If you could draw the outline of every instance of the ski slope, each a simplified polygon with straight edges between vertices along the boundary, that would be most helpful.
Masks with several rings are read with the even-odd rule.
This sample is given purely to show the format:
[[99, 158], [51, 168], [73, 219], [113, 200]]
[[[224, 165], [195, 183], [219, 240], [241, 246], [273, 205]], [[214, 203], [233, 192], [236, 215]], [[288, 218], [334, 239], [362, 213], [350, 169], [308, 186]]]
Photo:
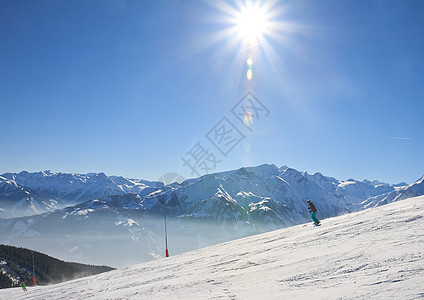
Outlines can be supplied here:
[[[424, 195], [400, 201], [380, 207], [334, 218], [323, 220], [321, 227], [314, 227], [310, 224], [296, 226], [246, 238], [146, 263], [60, 284], [49, 286], [29, 287], [26, 293], [20, 288], [0, 290], [0, 299], [424, 299]], [[172, 256], [172, 244], [170, 250]]]

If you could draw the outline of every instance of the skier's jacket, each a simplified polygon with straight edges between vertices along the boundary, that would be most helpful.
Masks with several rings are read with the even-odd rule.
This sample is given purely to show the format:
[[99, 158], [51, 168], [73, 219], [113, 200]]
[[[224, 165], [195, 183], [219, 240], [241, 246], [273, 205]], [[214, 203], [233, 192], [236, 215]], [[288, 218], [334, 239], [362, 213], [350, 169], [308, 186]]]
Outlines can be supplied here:
[[316, 212], [317, 210], [313, 203], [312, 202], [308, 202], [309, 206], [309, 211], [312, 212]]

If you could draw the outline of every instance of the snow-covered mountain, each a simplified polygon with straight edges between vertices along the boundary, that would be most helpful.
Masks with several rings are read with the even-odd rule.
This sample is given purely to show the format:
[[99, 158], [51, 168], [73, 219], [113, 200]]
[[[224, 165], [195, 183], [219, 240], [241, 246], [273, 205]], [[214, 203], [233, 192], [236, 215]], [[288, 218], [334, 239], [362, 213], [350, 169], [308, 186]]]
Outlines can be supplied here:
[[[105, 194], [73, 206], [38, 215], [0, 220], [0, 242], [31, 248], [68, 260], [116, 266], [127, 265], [160, 257], [164, 255], [163, 210], [168, 217], [169, 243], [174, 254], [250, 235], [299, 224], [310, 221], [305, 200], [311, 199], [319, 209], [318, 218], [327, 218], [387, 203], [402, 198], [390, 196], [396, 193], [411, 194], [410, 189], [419, 194], [422, 180], [408, 186], [401, 187], [378, 182], [349, 180], [341, 181], [318, 173], [310, 174], [285, 167], [278, 168], [273, 165], [263, 165], [258, 167], [242, 168], [237, 170], [207, 175], [178, 184], [163, 185], [127, 179], [120, 177], [120, 180], [100, 174], [83, 175], [42, 173], [17, 175], [4, 174], [13, 180], [30, 185], [37, 193], [46, 193], [49, 189], [57, 191], [57, 197], [61, 199], [73, 195], [88, 195]], [[73, 189], [69, 178], [78, 182]], [[375, 201], [379, 197], [390, 199], [386, 201]], [[50, 177], [55, 178], [52, 182], [61, 184], [54, 184], [48, 181]], [[38, 187], [36, 182], [44, 182]], [[55, 248], [49, 247], [54, 242]]]
[[78, 174], [54, 173], [48, 171], [33, 173], [24, 172], [18, 174], [12, 173], [6, 173], [0, 176], [0, 217], [6, 218], [24, 216], [34, 215], [64, 207], [81, 203], [88, 200], [92, 200], [111, 195], [121, 195], [132, 193], [142, 195], [146, 195], [163, 186], [162, 182], [153, 182], [141, 180], [133, 180], [117, 176], [107, 176], [103, 173]]
[[20, 288], [0, 290], [0, 298], [5, 299], [186, 299], [404, 299], [422, 299], [424, 295], [422, 284], [424, 276], [423, 255], [424, 233], [424, 196], [400, 201], [387, 205], [325, 220], [320, 227], [314, 227], [310, 224], [295, 226], [245, 238], [166, 258], [64, 283], [48, 286], [29, 287], [27, 292], [23, 292]]
[[23, 186], [13, 181], [0, 176], [0, 217], [17, 217], [29, 215], [39, 214], [46, 211], [57, 209], [57, 201], [35, 191], [28, 187]]
[[422, 195], [424, 195], [424, 176], [412, 184], [398, 187], [393, 191], [387, 194], [378, 195], [374, 197], [371, 197], [362, 203], [363, 207], [371, 206], [375, 206], [382, 205], [405, 199]]
[[181, 216], [188, 213], [187, 217], [194, 218], [208, 218], [219, 221], [236, 222], [240, 220], [250, 222], [255, 220], [269, 224], [274, 223], [278, 227], [294, 225], [310, 219], [304, 203], [308, 199], [312, 200], [319, 208], [321, 219], [366, 208], [364, 201], [377, 196], [386, 196], [409, 186], [400, 187], [375, 181], [357, 181], [352, 179], [341, 181], [331, 177], [327, 177], [319, 173], [311, 174], [286, 167], [278, 168], [274, 165], [263, 165], [256, 167], [243, 168], [233, 171], [206, 175], [196, 179], [177, 184], [166, 186], [143, 198], [144, 202], [152, 207], [158, 204], [167, 208], [170, 214]]

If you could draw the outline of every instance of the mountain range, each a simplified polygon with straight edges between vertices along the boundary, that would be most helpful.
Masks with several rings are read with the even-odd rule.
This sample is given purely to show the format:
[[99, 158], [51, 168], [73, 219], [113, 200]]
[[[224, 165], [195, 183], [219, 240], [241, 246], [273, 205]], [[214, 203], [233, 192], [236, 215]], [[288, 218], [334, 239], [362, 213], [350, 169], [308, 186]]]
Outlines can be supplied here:
[[162, 182], [153, 182], [141, 180], [132, 180], [118, 176], [107, 176], [103, 173], [80, 174], [54, 173], [48, 171], [33, 173], [24, 172], [18, 173], [6, 173], [0, 176], [0, 217], [15, 217], [38, 214], [56, 209], [81, 203], [85, 201], [99, 198], [111, 195], [124, 195], [130, 193], [138, 194], [142, 196], [150, 193], [154, 190], [163, 186]]
[[318, 209], [318, 218], [327, 218], [361, 210], [424, 194], [424, 177], [411, 184], [402, 183], [394, 185], [375, 181], [340, 180], [317, 173], [309, 174], [284, 166], [279, 168], [274, 165], [262, 165], [255, 167], [245, 167], [237, 170], [205, 175], [201, 177], [167, 185], [161, 183], [115, 176], [107, 176], [103, 173], [82, 175], [46, 172], [30, 173], [7, 173], [0, 176], [0, 208], [2, 216], [0, 220], [0, 243], [30, 248], [64, 259], [92, 264], [124, 266], [157, 258], [164, 255], [164, 212], [168, 227], [168, 242], [171, 255], [255, 234], [311, 221], [305, 200], [311, 199]]

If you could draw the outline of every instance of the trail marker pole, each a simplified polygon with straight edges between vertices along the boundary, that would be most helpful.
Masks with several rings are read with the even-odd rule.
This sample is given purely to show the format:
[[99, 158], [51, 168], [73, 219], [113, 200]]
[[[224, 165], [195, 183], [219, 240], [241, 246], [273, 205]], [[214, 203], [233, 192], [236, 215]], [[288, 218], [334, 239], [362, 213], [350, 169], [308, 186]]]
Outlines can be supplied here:
[[167, 240], [167, 229], [166, 214], [162, 211], [164, 210], [160, 209], [164, 216], [165, 232], [165, 243], [166, 249], [165, 253], [166, 257], [169, 257], [169, 254]]
[[32, 255], [33, 273], [32, 271], [33, 275], [33, 284], [35, 287], [36, 283], [35, 268], [34, 258], [34, 254], [33, 251], [31, 251]]

